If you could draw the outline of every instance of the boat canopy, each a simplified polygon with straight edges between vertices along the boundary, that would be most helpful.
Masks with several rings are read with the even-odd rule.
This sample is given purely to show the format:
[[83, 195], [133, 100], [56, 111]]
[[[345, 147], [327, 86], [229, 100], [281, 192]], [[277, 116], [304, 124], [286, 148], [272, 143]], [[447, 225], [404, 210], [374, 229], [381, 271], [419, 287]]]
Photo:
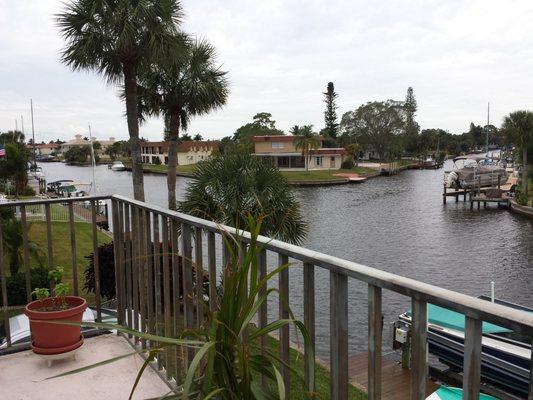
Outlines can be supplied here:
[[[465, 317], [463, 314], [432, 304], [428, 304], [428, 323], [459, 331], [464, 332], [465, 328]], [[511, 332], [511, 330], [486, 322], [482, 322], [482, 333], [498, 333]], [[407, 313], [411, 316], [411, 310]]]
[[[463, 400], [463, 393], [462, 389], [453, 387], [442, 386], [429, 397], [426, 399], [431, 400]], [[479, 395], [479, 400], [496, 400], [498, 398], [481, 393]]]

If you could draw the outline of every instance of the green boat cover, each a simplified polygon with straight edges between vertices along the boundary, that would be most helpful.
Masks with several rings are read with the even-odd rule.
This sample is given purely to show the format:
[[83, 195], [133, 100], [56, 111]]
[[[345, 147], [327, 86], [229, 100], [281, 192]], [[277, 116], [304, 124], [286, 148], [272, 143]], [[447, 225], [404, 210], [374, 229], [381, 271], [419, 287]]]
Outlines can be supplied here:
[[[442, 386], [435, 392], [441, 400], [462, 400], [463, 396], [462, 389], [452, 387], [448, 387]], [[484, 394], [480, 393], [479, 398], [481, 400], [498, 400], [498, 398]]]
[[[464, 332], [465, 328], [465, 317], [463, 314], [432, 304], [428, 304], [428, 322], [432, 324]], [[511, 330], [486, 322], [482, 322], [482, 333], [496, 333], [511, 332]], [[411, 316], [411, 310], [407, 313]]]

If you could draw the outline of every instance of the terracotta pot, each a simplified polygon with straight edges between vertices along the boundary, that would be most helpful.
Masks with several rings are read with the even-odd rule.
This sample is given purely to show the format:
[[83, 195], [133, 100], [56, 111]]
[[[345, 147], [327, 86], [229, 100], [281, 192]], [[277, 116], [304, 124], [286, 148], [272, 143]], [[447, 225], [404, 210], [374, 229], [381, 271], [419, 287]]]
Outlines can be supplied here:
[[73, 350], [79, 347], [83, 344], [83, 338], [81, 335], [81, 326], [74, 326], [51, 323], [45, 321], [67, 321], [80, 323], [87, 306], [86, 300], [80, 297], [72, 296], [66, 296], [65, 299], [70, 308], [57, 311], [39, 311], [44, 307], [52, 307], [53, 300], [58, 301], [58, 299], [49, 298], [42, 300], [37, 300], [30, 303], [26, 306], [24, 312], [30, 321], [30, 328], [32, 335], [32, 349], [35, 353], [48, 355], [65, 353]]

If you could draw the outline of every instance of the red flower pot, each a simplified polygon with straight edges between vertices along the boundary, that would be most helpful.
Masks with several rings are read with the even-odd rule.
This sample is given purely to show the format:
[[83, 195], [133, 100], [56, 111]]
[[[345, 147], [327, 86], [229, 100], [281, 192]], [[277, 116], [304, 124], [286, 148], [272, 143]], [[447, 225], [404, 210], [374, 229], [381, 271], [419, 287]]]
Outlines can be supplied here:
[[32, 349], [36, 354], [52, 355], [64, 353], [71, 351], [79, 347], [83, 344], [83, 338], [81, 335], [81, 326], [75, 326], [52, 323], [46, 321], [67, 321], [80, 323], [87, 306], [86, 300], [80, 297], [72, 296], [66, 296], [65, 299], [70, 308], [56, 311], [42, 311], [43, 307], [51, 307], [54, 301], [57, 302], [58, 298], [47, 298], [43, 300], [37, 300], [30, 303], [26, 306], [24, 312], [30, 321], [30, 328], [32, 335]]

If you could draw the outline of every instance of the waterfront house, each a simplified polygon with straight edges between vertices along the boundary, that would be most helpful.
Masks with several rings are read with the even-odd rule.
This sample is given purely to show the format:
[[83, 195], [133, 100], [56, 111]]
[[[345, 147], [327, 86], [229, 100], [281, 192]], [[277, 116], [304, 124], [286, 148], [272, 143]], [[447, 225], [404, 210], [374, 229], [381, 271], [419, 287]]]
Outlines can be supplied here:
[[[184, 141], [178, 144], [178, 165], [191, 165], [209, 159], [212, 155], [218, 151], [219, 145], [219, 141]], [[169, 141], [161, 141], [155, 142], [147, 141], [141, 143], [141, 148], [142, 162], [149, 164], [168, 164], [168, 151]]]
[[61, 146], [61, 144], [55, 143], [41, 143], [39, 144], [35, 144], [35, 146], [31, 144], [27, 144], [26, 147], [30, 152], [33, 152], [34, 147], [36, 156], [47, 157], [49, 157], [55, 155], [60, 150]]
[[[274, 136], [253, 136], [254, 150], [254, 155], [269, 160], [282, 170], [305, 170], [307, 160], [303, 157], [301, 149], [297, 149], [294, 143], [295, 136], [276, 135]], [[320, 146], [320, 148], [311, 150], [309, 160], [308, 170], [317, 170], [340, 169], [343, 160], [347, 151], [343, 148], [324, 148]], [[321, 136], [320, 140], [321, 144], [323, 140]]]
[[[83, 147], [90, 144], [90, 140], [80, 134], [76, 134], [74, 138], [62, 144], [60, 151], [63, 154], [73, 147]], [[105, 153], [105, 151], [109, 146], [113, 145], [116, 141], [114, 137], [111, 137], [107, 140], [99, 140], [93, 137], [93, 143], [98, 141], [101, 145], [101, 148], [99, 150], [95, 150], [96, 155], [101, 155]]]

